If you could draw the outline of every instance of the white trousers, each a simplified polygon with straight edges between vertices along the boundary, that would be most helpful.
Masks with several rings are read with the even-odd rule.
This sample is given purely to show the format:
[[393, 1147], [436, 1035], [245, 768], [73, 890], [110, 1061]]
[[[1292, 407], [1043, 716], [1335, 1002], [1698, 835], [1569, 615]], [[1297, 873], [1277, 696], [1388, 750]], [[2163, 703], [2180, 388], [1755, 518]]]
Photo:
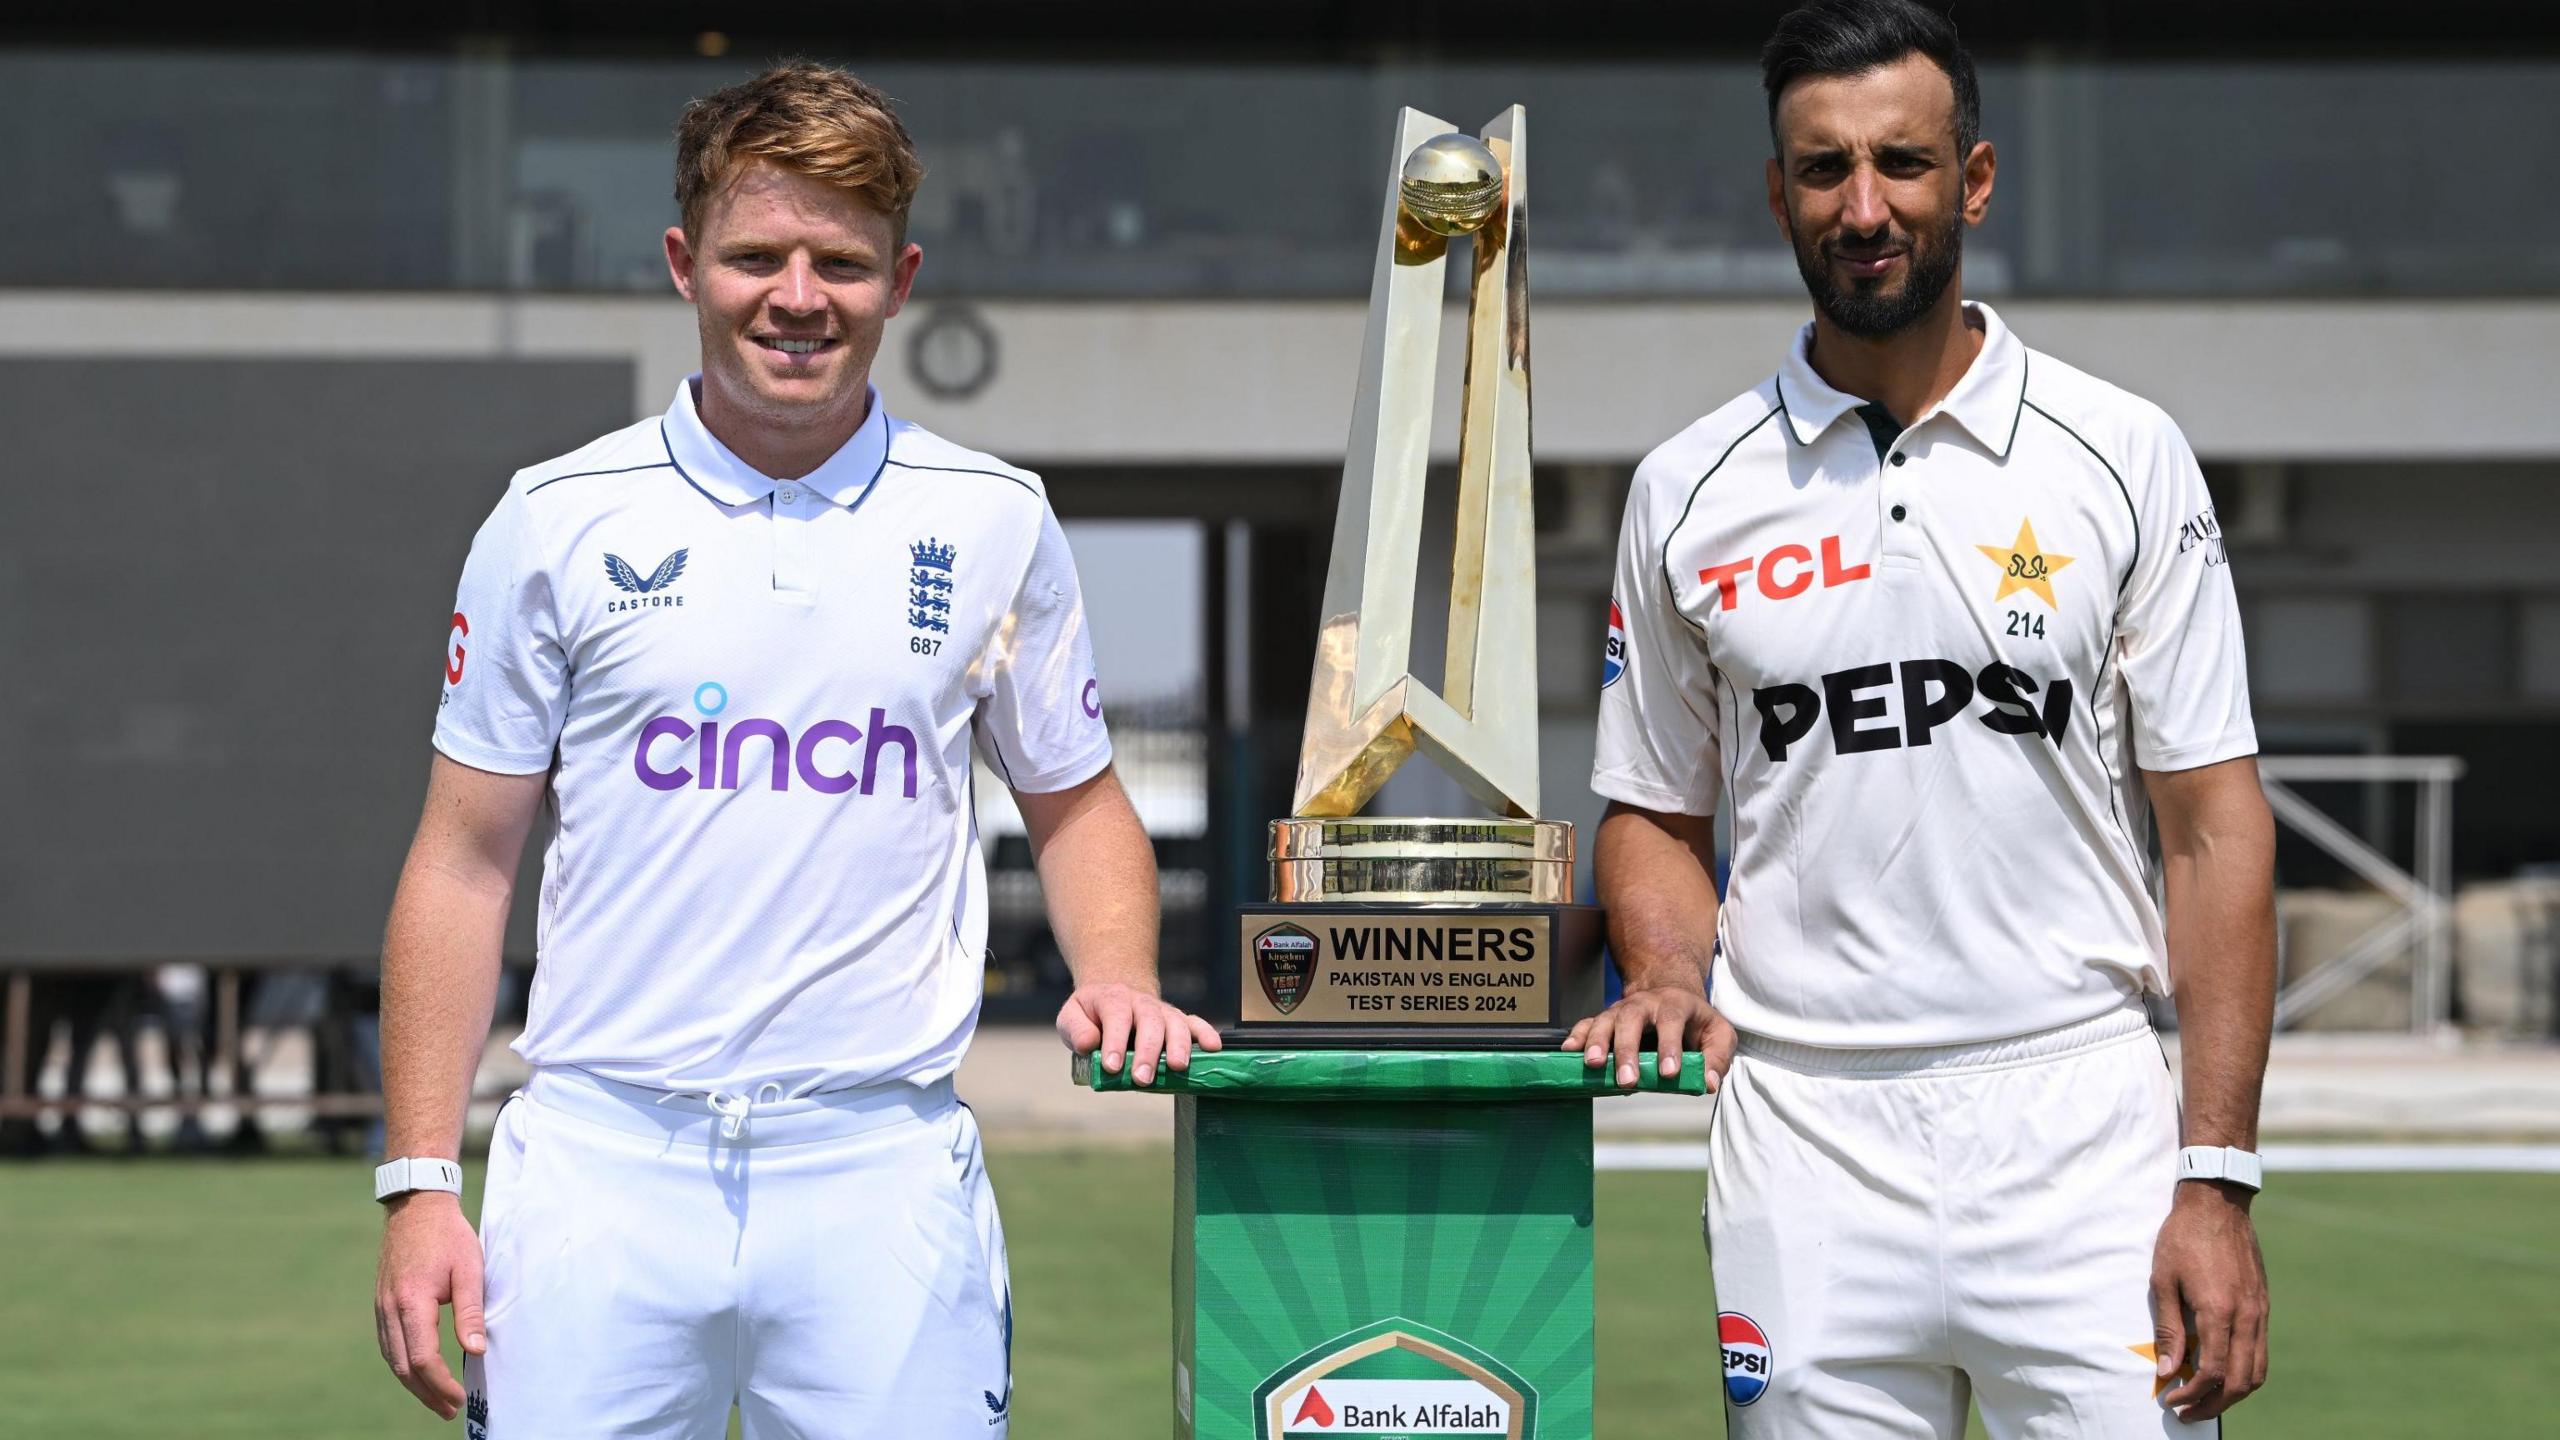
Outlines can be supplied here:
[[1010, 1412], [1010, 1306], [1004, 1242], [972, 1115], [948, 1087], [892, 1084], [790, 1101], [674, 1095], [617, 1084], [572, 1069], [541, 1069], [500, 1113], [481, 1208], [489, 1353], [465, 1366], [467, 1440], [723, 1439], [733, 1403], [749, 1440], [854, 1440], [858, 1437], [1004, 1440]]
[[2158, 1403], [2149, 1289], [2155, 1238], [2173, 1199], [2178, 1141], [2176, 1091], [2144, 1014], [2133, 1007], [2088, 1022], [1986, 1045], [1895, 1050], [1832, 1050], [1745, 1038], [1716, 1103], [1706, 1208], [1730, 1433], [1739, 1440], [1881, 1437], [1960, 1440], [1970, 1398], [1994, 1440], [2106, 1440], [2219, 1434], [2218, 1421], [2190, 1427]]

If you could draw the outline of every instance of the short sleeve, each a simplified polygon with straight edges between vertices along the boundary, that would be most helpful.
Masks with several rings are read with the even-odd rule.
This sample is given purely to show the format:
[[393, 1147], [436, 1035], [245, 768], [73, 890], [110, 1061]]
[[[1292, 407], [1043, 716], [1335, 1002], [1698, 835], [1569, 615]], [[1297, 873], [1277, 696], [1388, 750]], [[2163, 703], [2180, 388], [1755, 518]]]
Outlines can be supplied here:
[[978, 748], [1012, 790], [1029, 793], [1056, 792], [1094, 777], [1110, 762], [1112, 754], [1077, 573], [1062, 528], [1044, 502], [1035, 550], [1006, 613], [996, 624], [985, 661], [984, 686], [975, 727]]
[[1722, 765], [1712, 674], [1701, 633], [1676, 608], [1663, 567], [1663, 551], [1650, 490], [1641, 473], [1629, 497], [1618, 546], [1603, 666], [1592, 788], [1600, 796], [1659, 812], [1704, 815], [1715, 813]]
[[532, 543], [523, 496], [511, 487], [476, 535], [463, 570], [445, 651], [445, 682], [433, 744], [446, 755], [473, 768], [504, 774], [536, 774], [549, 770], [565, 707], [566, 667], [549, 580]]
[[2118, 657], [2131, 702], [2135, 764], [2149, 771], [2181, 771], [2256, 752], [2239, 614], [2227, 554], [2210, 495], [2193, 452], [2172, 422], [2160, 415], [2130, 456], [2139, 549], [2118, 607]]

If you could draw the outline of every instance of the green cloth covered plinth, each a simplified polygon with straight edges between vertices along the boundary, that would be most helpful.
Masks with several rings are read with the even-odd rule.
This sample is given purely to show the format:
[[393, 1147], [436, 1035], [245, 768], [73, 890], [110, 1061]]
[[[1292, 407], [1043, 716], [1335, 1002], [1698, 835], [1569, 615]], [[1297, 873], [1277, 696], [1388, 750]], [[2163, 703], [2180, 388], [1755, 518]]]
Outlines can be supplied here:
[[[1074, 1080], [1095, 1090], [1218, 1096], [1274, 1101], [1359, 1099], [1516, 1101], [1538, 1099], [1593, 1098], [1632, 1093], [1615, 1085], [1610, 1066], [1586, 1067], [1579, 1052], [1264, 1050], [1194, 1051], [1188, 1072], [1174, 1072], [1159, 1063], [1152, 1084], [1137, 1086], [1126, 1058], [1120, 1073], [1110, 1074], [1088, 1056], [1073, 1060]], [[1698, 1052], [1684, 1052], [1680, 1074], [1666, 1079], [1658, 1073], [1658, 1055], [1645, 1051], [1640, 1057], [1637, 1091], [1704, 1095], [1704, 1067]]]
[[[1470, 1435], [1518, 1440], [1590, 1440], [1593, 1430], [1591, 1099], [1625, 1093], [1573, 1052], [1235, 1051], [1194, 1055], [1187, 1075], [1161, 1070], [1146, 1088], [1080, 1060], [1075, 1077], [1096, 1090], [1164, 1092], [1176, 1096], [1176, 1208], [1174, 1246], [1174, 1433], [1185, 1440], [1283, 1440], [1290, 1436]], [[1704, 1094], [1703, 1063], [1693, 1051], [1668, 1081], [1645, 1055], [1639, 1090]]]

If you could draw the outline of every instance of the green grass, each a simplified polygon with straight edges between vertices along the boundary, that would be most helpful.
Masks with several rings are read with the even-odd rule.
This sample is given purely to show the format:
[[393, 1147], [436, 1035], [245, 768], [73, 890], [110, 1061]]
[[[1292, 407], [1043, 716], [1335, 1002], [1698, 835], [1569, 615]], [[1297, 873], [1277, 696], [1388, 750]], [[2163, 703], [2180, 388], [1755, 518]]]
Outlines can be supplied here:
[[[346, 1161], [95, 1161], [0, 1165], [0, 1433], [114, 1440], [448, 1435], [387, 1376], [374, 1349], [369, 1296], [378, 1224], [363, 1165]], [[2258, 1209], [2276, 1300], [2272, 1387], [2238, 1412], [2258, 1439], [2547, 1434], [2550, 1360], [2560, 1347], [2560, 1177], [2283, 1176]], [[1012, 1248], [1018, 1315], [1016, 1434], [1030, 1440], [1121, 1440], [1151, 1433], [1168, 1407], [1168, 1153], [1008, 1154], [998, 1140], [993, 1165]], [[1603, 1174], [1598, 1191], [1599, 1417], [1605, 1436], [1719, 1436], [1721, 1424], [1694, 1174]]]

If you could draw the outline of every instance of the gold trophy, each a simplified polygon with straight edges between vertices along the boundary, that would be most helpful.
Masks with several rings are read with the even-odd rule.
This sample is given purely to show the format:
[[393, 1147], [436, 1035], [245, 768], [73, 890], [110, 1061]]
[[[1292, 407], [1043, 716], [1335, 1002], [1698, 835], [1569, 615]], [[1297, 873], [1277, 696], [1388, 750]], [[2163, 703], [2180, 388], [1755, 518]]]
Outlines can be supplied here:
[[[1525, 110], [1513, 105], [1484, 127], [1481, 140], [1411, 108], [1399, 115], [1293, 809], [1270, 827], [1271, 903], [1240, 911], [1241, 1012], [1228, 1037], [1239, 1045], [1553, 1049], [1572, 1022], [1600, 1008], [1599, 911], [1573, 904], [1573, 826], [1538, 818], [1535, 588], [1525, 214]], [[1410, 671], [1415, 593], [1447, 253], [1456, 236], [1472, 237], [1472, 269], [1462, 407], [1457, 517], [1444, 675], [1436, 690]], [[1420, 750], [1494, 813], [1475, 819], [1359, 817], [1388, 776]]]

